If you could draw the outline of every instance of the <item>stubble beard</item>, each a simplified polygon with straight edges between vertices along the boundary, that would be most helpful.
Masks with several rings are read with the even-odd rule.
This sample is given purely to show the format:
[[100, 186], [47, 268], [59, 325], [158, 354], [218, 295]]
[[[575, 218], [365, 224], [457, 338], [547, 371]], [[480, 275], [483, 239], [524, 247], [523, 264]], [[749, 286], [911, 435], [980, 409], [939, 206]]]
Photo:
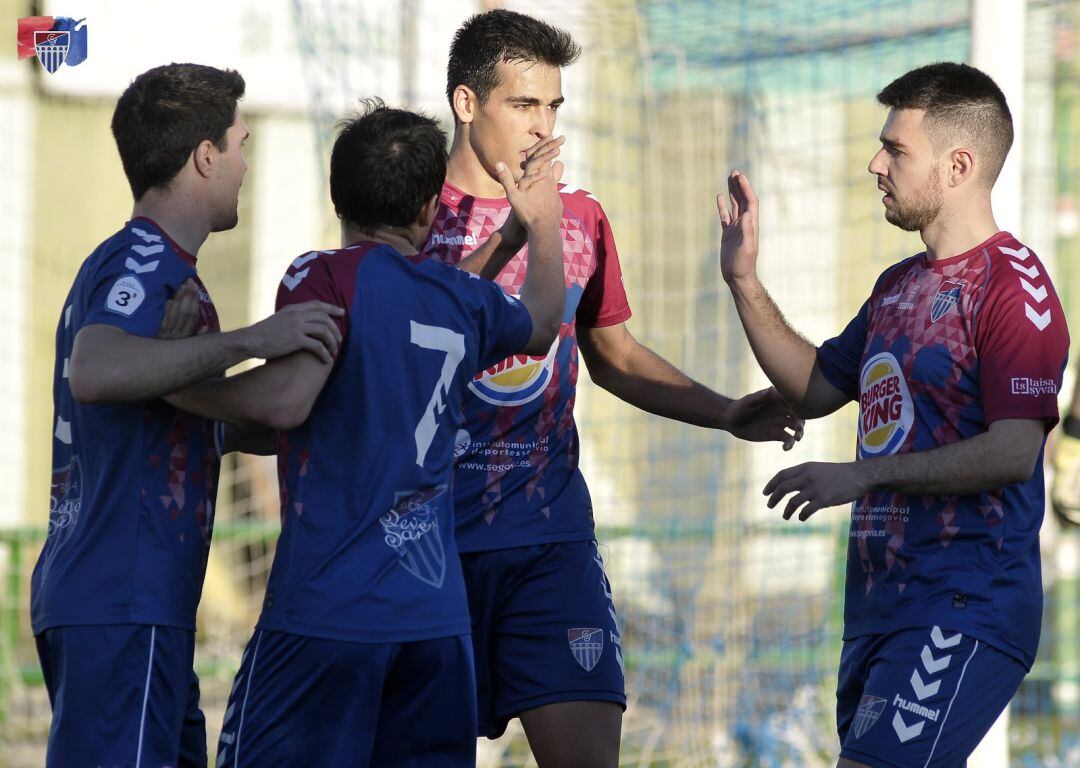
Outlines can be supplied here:
[[935, 164], [924, 187], [909, 201], [902, 203], [894, 196], [894, 207], [885, 209], [886, 221], [907, 232], [922, 231], [929, 227], [939, 215], [943, 204], [943, 197], [940, 176], [937, 165]]

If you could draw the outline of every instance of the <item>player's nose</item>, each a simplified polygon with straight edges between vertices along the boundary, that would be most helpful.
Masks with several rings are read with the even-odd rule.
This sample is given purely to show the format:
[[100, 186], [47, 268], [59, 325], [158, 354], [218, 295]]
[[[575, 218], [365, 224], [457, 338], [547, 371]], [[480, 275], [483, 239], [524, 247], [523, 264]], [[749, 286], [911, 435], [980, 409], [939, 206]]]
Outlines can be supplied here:
[[887, 175], [884, 161], [885, 151], [882, 147], [871, 159], [867, 167], [869, 173], [876, 176], [883, 176]]

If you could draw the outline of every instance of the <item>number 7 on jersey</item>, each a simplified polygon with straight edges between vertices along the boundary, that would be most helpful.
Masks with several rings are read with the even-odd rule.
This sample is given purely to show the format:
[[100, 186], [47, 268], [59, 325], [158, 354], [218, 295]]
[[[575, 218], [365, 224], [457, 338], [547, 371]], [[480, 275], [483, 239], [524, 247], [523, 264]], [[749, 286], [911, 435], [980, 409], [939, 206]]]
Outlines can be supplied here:
[[422, 467], [428, 451], [436, 433], [438, 425], [437, 417], [445, 411], [446, 405], [444, 398], [449, 391], [456, 371], [465, 354], [464, 335], [442, 327], [421, 324], [410, 320], [411, 332], [411, 343], [426, 349], [441, 351], [446, 354], [438, 381], [430, 400], [414, 432], [417, 453], [416, 464]]

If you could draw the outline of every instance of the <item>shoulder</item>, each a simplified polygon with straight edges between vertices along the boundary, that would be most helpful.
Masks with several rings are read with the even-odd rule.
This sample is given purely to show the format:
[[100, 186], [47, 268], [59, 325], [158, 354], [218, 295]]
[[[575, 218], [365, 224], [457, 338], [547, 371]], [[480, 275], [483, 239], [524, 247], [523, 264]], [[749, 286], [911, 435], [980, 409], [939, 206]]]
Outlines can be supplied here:
[[986, 248], [985, 258], [987, 262], [989, 281], [989, 289], [994, 292], [1005, 290], [1019, 290], [1024, 282], [1039, 281], [1050, 285], [1050, 279], [1045, 267], [1034, 251], [1011, 235], [994, 242]]
[[565, 209], [570, 212], [587, 221], [594, 221], [607, 218], [601, 204], [595, 195], [589, 191], [570, 184], [560, 183], [559, 190]]
[[100, 244], [87, 260], [86, 269], [79, 277], [97, 281], [118, 275], [129, 276], [141, 285], [153, 283], [178, 283], [196, 274], [195, 268], [173, 246], [169, 240], [156, 233], [149, 227], [143, 228], [136, 223], [129, 223]]
[[1010, 236], [990, 245], [986, 250], [987, 265], [983, 304], [984, 315], [989, 310], [1016, 314], [1017, 319], [1026, 318], [1041, 332], [1061, 314], [1061, 324], [1065, 324], [1060, 303], [1048, 272], [1036, 253], [1014, 237]]
[[891, 291], [909, 271], [917, 267], [925, 256], [921, 253], [904, 259], [889, 266], [882, 271], [876, 280], [872, 292], [872, 297]]

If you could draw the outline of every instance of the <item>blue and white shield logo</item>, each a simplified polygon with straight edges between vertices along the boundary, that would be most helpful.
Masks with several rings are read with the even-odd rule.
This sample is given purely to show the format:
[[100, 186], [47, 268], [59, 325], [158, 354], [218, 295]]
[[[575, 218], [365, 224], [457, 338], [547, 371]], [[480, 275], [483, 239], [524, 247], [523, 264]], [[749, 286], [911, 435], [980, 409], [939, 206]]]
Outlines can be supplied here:
[[568, 640], [570, 649], [575, 659], [585, 671], [590, 671], [595, 667], [602, 655], [603, 649], [603, 630], [598, 628], [570, 628], [568, 632]]
[[936, 322], [955, 307], [959, 300], [963, 286], [963, 282], [948, 280], [944, 280], [935, 296], [931, 311], [931, 323]]
[[70, 45], [70, 32], [64, 31], [34, 31], [34, 38], [35, 51], [39, 61], [50, 74], [55, 73], [66, 60]]
[[446, 484], [416, 492], [400, 492], [396, 494], [394, 507], [379, 519], [384, 532], [384, 542], [400, 556], [399, 564], [419, 580], [436, 588], [441, 588], [445, 577], [446, 555], [439, 528], [440, 503], [436, 501], [447, 492]]
[[886, 699], [870, 695], [863, 695], [853, 721], [852, 728], [856, 739], [860, 738], [877, 722], [884, 710], [887, 703]]

